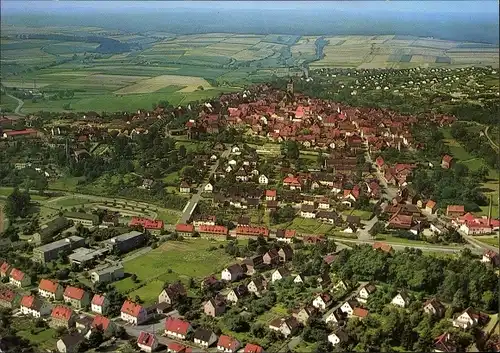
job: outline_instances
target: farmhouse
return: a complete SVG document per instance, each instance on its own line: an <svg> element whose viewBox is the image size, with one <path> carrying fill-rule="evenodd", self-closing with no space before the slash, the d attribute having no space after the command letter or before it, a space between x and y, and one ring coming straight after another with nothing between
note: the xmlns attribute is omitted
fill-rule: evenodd
<svg viewBox="0 0 500 353"><path fill-rule="evenodd" d="M20 306L21 314L32 316L36 318L39 318L43 316L49 315L51 311L51 307L47 303L36 297L32 295L26 295L21 298Z"/></svg>

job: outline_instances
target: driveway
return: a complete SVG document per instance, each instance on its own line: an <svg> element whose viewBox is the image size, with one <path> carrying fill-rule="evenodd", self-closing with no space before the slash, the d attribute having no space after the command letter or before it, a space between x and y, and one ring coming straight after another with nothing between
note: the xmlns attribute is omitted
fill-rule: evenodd
<svg viewBox="0 0 500 353"><path fill-rule="evenodd" d="M369 234L369 230L371 230L371 229L378 220L377 216L374 216L374 217L365 223L364 222L364 227L358 230L358 239L360 240L369 241L367 240L371 240L374 238Z"/></svg>

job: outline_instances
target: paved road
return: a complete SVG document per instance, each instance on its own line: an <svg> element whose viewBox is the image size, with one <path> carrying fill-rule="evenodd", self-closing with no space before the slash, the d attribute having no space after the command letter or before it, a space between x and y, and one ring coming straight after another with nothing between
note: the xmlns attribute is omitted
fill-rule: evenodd
<svg viewBox="0 0 500 353"><path fill-rule="evenodd" d="M499 248L496 246L494 246L478 241L478 239L472 236L468 236L462 233L461 233L465 240L469 242L470 244L476 248L483 250L492 250L496 252L499 252Z"/></svg>
<svg viewBox="0 0 500 353"><path fill-rule="evenodd" d="M19 111L21 110L23 105L24 105L24 101L12 95L8 94L6 95L14 99L18 102L18 106L15 109L14 113L17 115L22 116L26 116Z"/></svg>
<svg viewBox="0 0 500 353"><path fill-rule="evenodd" d="M490 127L491 126L487 126L484 131L485 135L489 141L492 146L498 151L500 148L490 137L488 133L488 131Z"/></svg>
<svg viewBox="0 0 500 353"><path fill-rule="evenodd" d="M360 229L358 229L358 239L361 240L367 241L368 240L372 240L373 238L369 233L369 231L374 225L378 220L378 218L379 217L375 216L373 218L368 221L369 222L364 223L364 227Z"/></svg>
<svg viewBox="0 0 500 353"><path fill-rule="evenodd" d="M181 217L178 223L187 223L191 216L198 203L201 198L201 194L203 193L203 189L205 185L204 183L200 183L197 190L195 194L193 194L191 198L186 205L184 209ZM210 167L207 179L210 179L217 169L219 165L220 157L213 166ZM229 145L226 150L222 153L222 157L227 158L231 150Z"/></svg>

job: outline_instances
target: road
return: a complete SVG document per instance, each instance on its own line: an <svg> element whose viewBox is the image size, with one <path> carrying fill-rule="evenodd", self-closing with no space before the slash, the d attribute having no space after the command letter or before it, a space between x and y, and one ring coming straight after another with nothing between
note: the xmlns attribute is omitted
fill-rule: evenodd
<svg viewBox="0 0 500 353"><path fill-rule="evenodd" d="M24 101L12 95L8 94L6 95L14 99L18 102L18 106L15 109L14 113L17 115L22 116L26 116L19 111L21 110L23 105L24 105Z"/></svg>
<svg viewBox="0 0 500 353"><path fill-rule="evenodd" d="M397 194L398 190L395 188L389 187L385 179L377 167L375 166L371 156L369 152L369 147L368 140L365 140L366 150L365 158L368 163L375 169L377 178L379 180L380 186L381 184L383 188L382 191L382 196L383 196L389 201L390 201L397 196Z"/></svg>
<svg viewBox="0 0 500 353"><path fill-rule="evenodd" d="M358 239L361 240L365 241L372 240L372 236L369 233L369 231L374 225L378 220L377 216L375 216L363 225L365 227L358 229L357 235L358 233Z"/></svg>
<svg viewBox="0 0 500 353"><path fill-rule="evenodd" d="M358 293L368 282L359 282L359 286L348 295L347 297L340 300L338 304L331 309L328 310L323 316L323 321L327 321L326 320L331 313L339 309L345 302L350 300L354 298Z"/></svg>
<svg viewBox="0 0 500 353"><path fill-rule="evenodd" d="M178 223L187 223L190 218L200 199L204 189L205 184L201 182L196 191L186 205L184 209L181 217ZM207 179L209 180L215 172L219 166L220 158L219 158L214 165L210 167ZM231 146L227 146L226 150L223 152L221 157L226 158L228 157L231 150Z"/></svg>
<svg viewBox="0 0 500 353"><path fill-rule="evenodd" d="M488 131L490 127L491 126L488 126L486 127L484 132L486 137L489 141L492 146L498 151L500 148L490 137L488 133Z"/></svg>

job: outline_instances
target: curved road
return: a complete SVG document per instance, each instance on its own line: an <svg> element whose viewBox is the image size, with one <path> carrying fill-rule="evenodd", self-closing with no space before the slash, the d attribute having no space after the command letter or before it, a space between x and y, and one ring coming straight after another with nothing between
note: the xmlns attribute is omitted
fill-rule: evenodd
<svg viewBox="0 0 500 353"><path fill-rule="evenodd" d="M18 102L18 106L15 109L14 113L17 115L21 116L25 116L25 114L23 114L19 111L21 110L23 105L24 105L24 101L12 95L8 94L7 95L7 96L12 98L16 100Z"/></svg>
<svg viewBox="0 0 500 353"><path fill-rule="evenodd" d="M492 146L498 151L500 148L490 137L488 133L488 131L490 127L491 126L488 126L486 127L484 132L486 137L489 141Z"/></svg>

